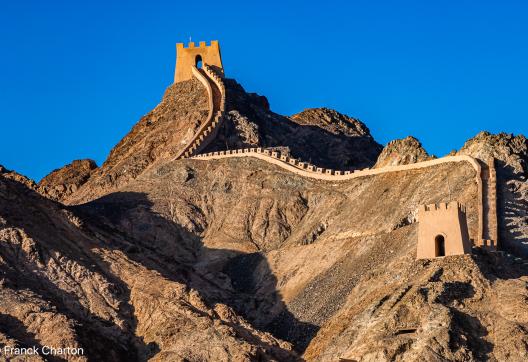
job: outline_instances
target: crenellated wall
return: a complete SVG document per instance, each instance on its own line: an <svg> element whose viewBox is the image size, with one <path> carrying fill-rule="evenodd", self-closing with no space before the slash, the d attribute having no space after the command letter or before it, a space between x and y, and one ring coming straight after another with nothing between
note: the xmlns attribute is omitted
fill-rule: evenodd
<svg viewBox="0 0 528 362"><path fill-rule="evenodd" d="M193 75L203 84L207 91L209 108L207 119L199 128L193 137L181 151L176 155L175 159L190 157L205 148L216 136L223 120L225 109L225 87L221 77L216 74L215 70L206 64L204 64L201 70L192 65Z"/></svg>
<svg viewBox="0 0 528 362"><path fill-rule="evenodd" d="M236 157L253 157L261 159L267 162L275 164L287 170L303 176L323 180L329 180L333 181L340 180L345 180L390 172L410 170L423 168L450 162L469 162L480 176L480 166L476 159L466 155L456 156L449 156L442 158L412 164L393 166L387 166L382 168L351 171L343 171L321 168L288 156L281 156L280 152L276 151L271 151L264 148L247 148L242 149L223 151L219 151L196 155L192 158L200 160L206 160Z"/></svg>
<svg viewBox="0 0 528 362"><path fill-rule="evenodd" d="M454 201L449 203L443 203L428 205L423 205L419 208L418 213L419 228L418 232L417 255L418 259L439 257L443 256L469 254L471 253L471 246L467 224L466 215L466 208L458 202ZM441 253L437 244L437 238L441 240Z"/></svg>
<svg viewBox="0 0 528 362"><path fill-rule="evenodd" d="M496 207L495 178L494 167L490 173L490 177L486 177L483 184L483 168L478 160L470 156L464 155L452 156L411 164L402 165L352 171L344 171L322 168L282 154L278 151L261 148L247 148L234 150L220 151L196 155L192 159L203 160L208 160L239 157L254 157L275 165L301 176L320 180L335 181L347 180L392 172L404 171L425 168L452 162L468 162L475 170L475 181L477 185L477 201L478 234L475 241L475 245L480 246L492 243L494 246L498 236L496 222L497 218ZM492 240L485 239L485 225L487 230L491 230ZM487 165L493 165L493 159Z"/></svg>

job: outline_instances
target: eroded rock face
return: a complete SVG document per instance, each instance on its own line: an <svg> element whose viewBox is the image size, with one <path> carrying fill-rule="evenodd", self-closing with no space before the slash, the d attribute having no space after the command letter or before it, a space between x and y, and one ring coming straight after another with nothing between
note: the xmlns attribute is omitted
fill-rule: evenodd
<svg viewBox="0 0 528 362"><path fill-rule="evenodd" d="M92 219L65 208L45 198L16 181L0 176L0 342L5 343L19 343L25 346L53 346L57 348L84 348L84 355L76 360L116 361L217 360L298 360L290 344L255 329L226 305L221 303L206 304L197 290L190 287L192 279L201 277L176 260L170 260L171 268L159 268L165 257L148 246L149 241L124 236L109 224L94 224ZM182 241L181 247L188 252L196 248L190 238Z"/></svg>
<svg viewBox="0 0 528 362"><path fill-rule="evenodd" d="M371 136L368 128L364 123L356 119L349 117L334 110L326 108L310 108L292 116L291 119L300 124L320 127L334 134L345 134L345 135L358 137L363 136Z"/></svg>
<svg viewBox="0 0 528 362"><path fill-rule="evenodd" d="M228 115L216 141L210 145L206 151L211 151L249 147L284 147L291 156L323 167L344 170L362 169L373 165L382 148L372 137L367 127L360 121L326 108L309 109L291 117L282 116L271 111L265 102L258 95L246 93L242 87L232 79L226 79Z"/></svg>
<svg viewBox="0 0 528 362"><path fill-rule="evenodd" d="M379 156L374 167L379 168L387 166L393 166L410 164L424 161L434 158L428 154L417 139L411 136L405 137L407 138L390 141L385 147Z"/></svg>
<svg viewBox="0 0 528 362"><path fill-rule="evenodd" d="M41 180L38 184L40 192L50 198L59 201L63 200L78 190L80 186L87 182L90 177L97 168L95 161L88 159L83 160L75 160L71 163L59 169L53 171Z"/></svg>

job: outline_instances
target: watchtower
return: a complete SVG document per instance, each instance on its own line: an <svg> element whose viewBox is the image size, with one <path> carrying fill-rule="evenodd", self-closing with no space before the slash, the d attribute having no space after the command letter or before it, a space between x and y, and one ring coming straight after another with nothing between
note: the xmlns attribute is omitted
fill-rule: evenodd
<svg viewBox="0 0 528 362"><path fill-rule="evenodd" d="M453 202L428 205L422 205L419 209L418 214L419 228L418 232L417 259L433 258L451 255L471 254L471 244L469 238L466 215L466 208L458 202L454 201Z"/></svg>
<svg viewBox="0 0 528 362"><path fill-rule="evenodd" d="M204 42L199 42L199 47L196 47L194 42L189 42L186 48L183 43L176 43L176 54L177 52L175 75L174 81L175 83L191 79L192 77L192 66L200 67L200 63L204 63L215 68L216 71L223 75L223 69L219 45L218 41L212 41L209 46Z"/></svg>

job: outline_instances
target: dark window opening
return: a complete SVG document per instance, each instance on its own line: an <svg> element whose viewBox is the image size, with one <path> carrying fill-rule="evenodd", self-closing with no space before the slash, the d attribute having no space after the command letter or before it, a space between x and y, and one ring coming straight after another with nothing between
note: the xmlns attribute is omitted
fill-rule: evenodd
<svg viewBox="0 0 528 362"><path fill-rule="evenodd" d="M198 68L202 68L202 59L201 55L197 55L195 59L195 66Z"/></svg>
<svg viewBox="0 0 528 362"><path fill-rule="evenodd" d="M437 235L435 238L435 255L436 257L445 256L445 240L443 235Z"/></svg>
<svg viewBox="0 0 528 362"><path fill-rule="evenodd" d="M401 329L397 331L396 331L395 335L409 334L417 332L415 328L410 328L408 329Z"/></svg>

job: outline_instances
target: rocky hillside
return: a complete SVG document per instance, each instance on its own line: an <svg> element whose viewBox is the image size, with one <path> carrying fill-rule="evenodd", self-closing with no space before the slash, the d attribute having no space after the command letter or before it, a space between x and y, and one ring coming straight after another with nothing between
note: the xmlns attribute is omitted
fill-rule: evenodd
<svg viewBox="0 0 528 362"><path fill-rule="evenodd" d="M382 148L372 137L367 127L357 120L328 109L311 109L289 118L272 112L265 97L246 92L236 81L226 79L227 116L216 140L205 151L232 149L254 146L269 147L279 147L293 156L322 166L343 169L358 169L373 166ZM118 188L135 178L152 165L170 161L192 137L199 126L207 117L207 101L205 89L196 79L171 85L167 90L160 104L140 120L132 129L112 150L108 158L100 168L92 172L87 182L76 193L52 191L53 195L65 203L72 204L86 202ZM51 182L47 189L63 188L62 183ZM53 172L61 174L69 172L60 170Z"/></svg>
<svg viewBox="0 0 528 362"><path fill-rule="evenodd" d="M408 137L391 141L387 144L380 154L374 167L379 168L387 166L392 166L410 164L425 161L434 158L428 154L417 139L409 135Z"/></svg>
<svg viewBox="0 0 528 362"><path fill-rule="evenodd" d="M0 168L0 344L78 346L86 349L86 355L77 360L110 361L302 361L483 361L519 361L528 359L528 262L512 255L477 251L471 255L416 261L417 229L417 206L454 199L466 204L470 237L475 238L478 223L475 170L466 163L448 163L426 168L331 182L302 177L259 159L248 158L213 160L186 159L176 161L172 159L207 114L205 91L197 81L187 81L170 86L161 103L134 126L99 169L87 161L76 162L49 175L38 185L18 174ZM264 97L248 93L233 80L227 80L227 119L215 140L206 151L252 146L276 147L318 165L343 169L419 162L430 157L413 137L391 142L383 151L362 122L328 109L309 109L289 118L273 113ZM519 254L526 250L527 170L527 141L523 136L479 134L459 151L484 158L493 154L498 160L501 239L509 250Z"/></svg>
<svg viewBox="0 0 528 362"><path fill-rule="evenodd" d="M91 176L97 169L97 164L92 160L86 159L84 160L75 160L71 163L59 169L53 171L41 180L38 184L40 192L52 199L57 200L62 200L66 198L77 191L79 187L86 183Z"/></svg>
<svg viewBox="0 0 528 362"><path fill-rule="evenodd" d="M482 132L473 138L467 141L458 154L469 154L484 160L492 157L496 158L498 198L500 242L507 248L528 258L528 140L522 135L515 136L511 134L502 133L494 135L487 132Z"/></svg>
<svg viewBox="0 0 528 362"><path fill-rule="evenodd" d="M169 268L159 265L164 256L148 246L148 240L139 240L121 233L114 225L101 223L96 224L64 207L45 198L18 182L0 176L0 344L15 343L22 346L82 347L86 354L78 360L109 361L152 360L156 361L177 360L296 360L290 345L267 334L256 330L224 304L218 303L206 305L197 290L190 287L192 279L200 279L199 275L186 270L187 265L177 260L189 258L196 250L194 245L172 245L174 249L183 248L180 257L173 259Z"/></svg>

